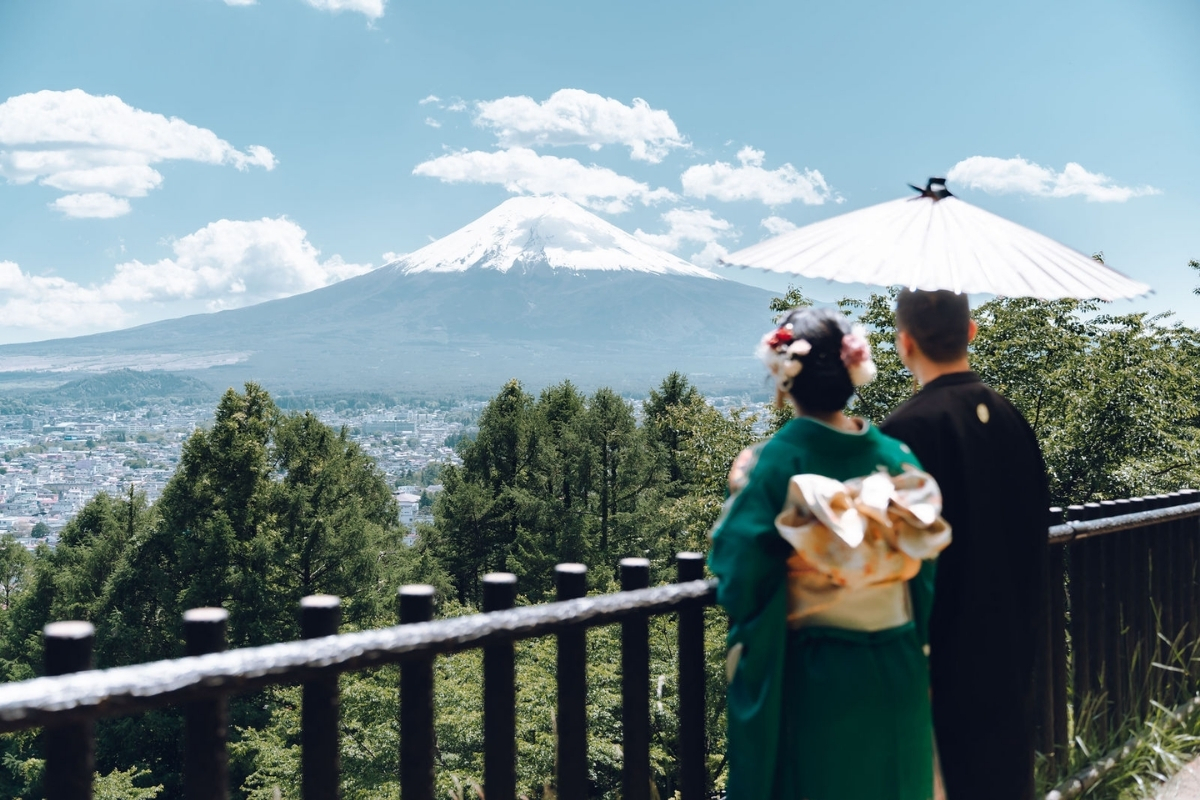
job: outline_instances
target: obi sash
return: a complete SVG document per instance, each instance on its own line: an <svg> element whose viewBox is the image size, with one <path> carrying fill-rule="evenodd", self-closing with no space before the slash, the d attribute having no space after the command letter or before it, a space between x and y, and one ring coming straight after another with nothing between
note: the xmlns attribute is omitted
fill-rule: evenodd
<svg viewBox="0 0 1200 800"><path fill-rule="evenodd" d="M951 542L950 526L941 518L941 493L931 475L914 469L908 469L894 477L882 472L844 482L814 474L797 475L790 478L786 505L776 519L776 529L794 548L788 562L788 625L792 628L823 626L871 632L904 625L913 618L906 582L918 574L921 560L932 559Z"/></svg>

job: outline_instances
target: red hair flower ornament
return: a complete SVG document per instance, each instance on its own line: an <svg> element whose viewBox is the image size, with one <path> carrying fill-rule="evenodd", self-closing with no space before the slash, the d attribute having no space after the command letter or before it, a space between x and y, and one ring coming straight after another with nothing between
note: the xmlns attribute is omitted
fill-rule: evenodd
<svg viewBox="0 0 1200 800"><path fill-rule="evenodd" d="M757 354L774 378L780 390L789 392L793 380L800 374L803 368L802 359L812 351L812 344L804 338L796 338L791 325L786 325L764 335L757 350ZM855 325L851 332L843 336L840 353L841 359L847 370L852 383L856 388L865 385L875 378L876 370L864 329L859 325Z"/></svg>
<svg viewBox="0 0 1200 800"><path fill-rule="evenodd" d="M791 325L785 325L765 335L759 345L757 354L774 377L778 386L786 392L790 387L792 380L801 372L803 365L799 359L811 352L811 345L807 340L795 338Z"/></svg>
<svg viewBox="0 0 1200 800"><path fill-rule="evenodd" d="M778 329L764 337L763 344L767 347L774 351L792 342L794 338L792 331L788 326L778 328Z"/></svg>

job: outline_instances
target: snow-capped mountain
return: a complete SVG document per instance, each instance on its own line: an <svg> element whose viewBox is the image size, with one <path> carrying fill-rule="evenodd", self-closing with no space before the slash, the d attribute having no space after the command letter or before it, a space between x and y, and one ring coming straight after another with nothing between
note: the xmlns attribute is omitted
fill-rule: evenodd
<svg viewBox="0 0 1200 800"><path fill-rule="evenodd" d="M385 266L410 274L430 272L460 272L474 267L505 272L544 266L572 271L589 270L633 271L663 275L683 275L720 280L716 274L643 242L564 197L514 197L460 229Z"/></svg>
<svg viewBox="0 0 1200 800"><path fill-rule="evenodd" d="M6 372L57 371L65 382L83 370L97 372L120 368L156 368L188 374L219 388L254 379L274 391L371 391L440 396L466 391L478 396L496 392L506 379L517 378L534 388L569 378L585 389L607 385L622 391L645 392L672 370L683 371L704 389L763 389L761 372L752 355L759 337L770 325L769 292L729 280L647 245L566 199L514 198L444 238L373 272L304 294L234 310L191 316L93 336L0 347L0 389Z"/></svg>

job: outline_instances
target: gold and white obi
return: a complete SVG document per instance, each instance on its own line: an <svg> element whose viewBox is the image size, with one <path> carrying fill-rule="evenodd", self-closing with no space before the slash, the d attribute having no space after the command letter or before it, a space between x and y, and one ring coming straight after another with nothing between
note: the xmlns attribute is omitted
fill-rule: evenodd
<svg viewBox="0 0 1200 800"><path fill-rule="evenodd" d="M921 560L932 559L951 542L950 526L941 517L941 494L936 482L925 472L910 468L895 477L882 472L844 482L814 474L794 475L790 480L785 508L776 518L776 530L795 550L788 560L789 624L791 628L822 626L875 632L901 625L913 619L906 582L918 573Z"/></svg>

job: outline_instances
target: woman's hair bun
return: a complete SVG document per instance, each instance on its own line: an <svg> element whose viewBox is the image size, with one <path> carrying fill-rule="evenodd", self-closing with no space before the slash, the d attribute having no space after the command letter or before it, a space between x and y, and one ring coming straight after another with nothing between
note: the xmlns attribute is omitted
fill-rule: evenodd
<svg viewBox="0 0 1200 800"><path fill-rule="evenodd" d="M781 383L800 408L808 412L829 413L843 409L856 388L843 357L843 340L853 334L850 322L840 313L826 308L800 308L788 312L780 322L780 330L787 330L796 342L805 341L808 346L796 347L794 343L783 353L786 357L799 362L798 367L784 364L783 370L796 373Z"/></svg>

